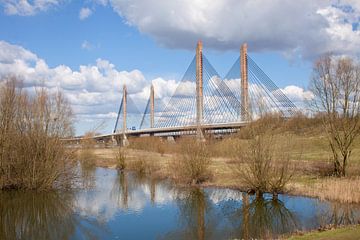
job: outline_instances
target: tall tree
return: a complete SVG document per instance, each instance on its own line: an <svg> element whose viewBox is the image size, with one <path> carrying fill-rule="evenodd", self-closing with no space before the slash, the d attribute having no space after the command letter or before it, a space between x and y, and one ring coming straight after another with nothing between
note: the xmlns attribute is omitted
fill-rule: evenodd
<svg viewBox="0 0 360 240"><path fill-rule="evenodd" d="M346 57L339 58L329 54L319 58L314 65L312 78L310 82L310 88L315 97L312 102L315 111L321 116L324 129L327 135L332 153L334 168L334 174L338 176L345 176L347 167L354 144L355 139L359 136L360 132L360 65L350 58Z"/></svg>

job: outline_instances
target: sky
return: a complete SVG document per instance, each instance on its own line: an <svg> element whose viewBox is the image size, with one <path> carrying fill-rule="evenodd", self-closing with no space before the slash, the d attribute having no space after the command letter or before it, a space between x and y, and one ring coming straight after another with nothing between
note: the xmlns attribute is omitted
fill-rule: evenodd
<svg viewBox="0 0 360 240"><path fill-rule="evenodd" d="M98 131L108 134L113 129L122 94L122 85L126 83L130 95L138 100L138 109L143 112L149 93L149 87L152 82L159 96L168 97L175 91L177 85L193 58L197 41L202 40L204 47L204 53L220 75L225 75L239 55L240 44L248 42L249 54L280 88L295 102L300 102L312 96L307 88L311 75L313 62L320 56L328 52L339 55L347 55L358 58L360 51L360 1L356 0L215 0L211 1L203 0L86 0L82 1L60 0L0 0L0 79L10 75L18 76L24 83L24 87L30 89L42 85L51 91L62 90L69 100L74 110L76 135L80 135L101 125Z"/></svg>

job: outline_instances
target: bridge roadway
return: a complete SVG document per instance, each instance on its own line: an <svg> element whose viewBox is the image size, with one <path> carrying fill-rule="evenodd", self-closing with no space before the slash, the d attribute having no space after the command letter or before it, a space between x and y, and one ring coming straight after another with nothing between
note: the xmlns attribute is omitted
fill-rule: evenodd
<svg viewBox="0 0 360 240"><path fill-rule="evenodd" d="M132 136L136 137L149 135L152 136L167 136L190 135L196 135L197 125L190 125L188 126L162 127L163 128L152 128L133 130L128 130L124 133L128 137ZM233 132L242 127L246 126L249 122L243 121L241 122L220 123L214 124L202 124L201 129L206 132L213 132L220 131L224 132L224 131L228 130ZM92 138L98 141L104 140L104 141L112 139L114 137L121 137L123 134L123 132L117 132L117 133L98 135L96 135ZM84 138L82 137L77 137L69 139L62 139L65 141L78 141Z"/></svg>

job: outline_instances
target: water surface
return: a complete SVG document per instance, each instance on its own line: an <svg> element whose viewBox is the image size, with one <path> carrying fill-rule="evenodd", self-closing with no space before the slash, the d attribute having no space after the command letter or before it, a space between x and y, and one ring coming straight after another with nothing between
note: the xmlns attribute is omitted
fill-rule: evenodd
<svg viewBox="0 0 360 240"><path fill-rule="evenodd" d="M192 188L178 188L165 181L159 182L129 173L124 173L111 169L98 168L83 173L85 189L69 192L48 192L44 193L24 192L0 192L0 239L199 239L274 238L282 234L289 233L299 230L311 230L329 224L352 224L360 222L360 206L322 201L311 198L280 195L278 200L273 200L266 194L262 200L236 190L208 188L204 189Z"/></svg>

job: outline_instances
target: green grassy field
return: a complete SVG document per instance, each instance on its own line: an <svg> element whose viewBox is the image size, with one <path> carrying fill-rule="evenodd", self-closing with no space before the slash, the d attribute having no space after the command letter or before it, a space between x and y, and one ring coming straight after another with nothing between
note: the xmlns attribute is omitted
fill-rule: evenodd
<svg viewBox="0 0 360 240"><path fill-rule="evenodd" d="M348 226L350 227L345 227L326 231L322 232L314 232L308 233L302 236L294 236L287 239L290 240L340 240L356 240L360 239L360 226Z"/></svg>

